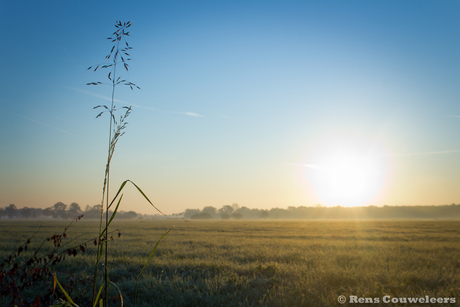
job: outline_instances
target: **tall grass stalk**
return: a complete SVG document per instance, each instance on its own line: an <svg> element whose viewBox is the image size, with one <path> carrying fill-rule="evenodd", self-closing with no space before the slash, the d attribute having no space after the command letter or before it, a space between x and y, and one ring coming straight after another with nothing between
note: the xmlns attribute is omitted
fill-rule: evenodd
<svg viewBox="0 0 460 307"><path fill-rule="evenodd" d="M110 167L116 144L120 137L124 135L124 130L127 124L126 120L131 111L131 107L123 106L126 110L117 123L115 115L116 107L114 104L115 98L115 89L119 84L128 86L132 89L136 88L140 89L137 85L124 79L117 75L117 69L118 65L122 65L127 72L129 66L127 62L131 60L128 52L132 49L126 40L126 36L129 36L128 28L131 27L131 22L125 22L117 21L115 25L116 29L112 36L107 38L113 44L110 53L104 58L107 60L113 60L109 63L96 65L88 68L88 70L93 69L95 73L99 68L110 70L107 76L111 86L111 103L110 108L105 105L99 105L94 107L94 109L102 108L103 110L95 117L98 118L105 112L109 112L109 137L107 159L102 193L100 225L99 230L99 239L97 245L98 251L95 265L93 283L93 304L97 302L96 295L98 266L103 254L104 256L104 300L108 306L109 273L108 264L108 229L111 222L116 214L123 195L119 194L127 182L131 182L151 205L161 213L146 196L139 187L129 180L124 180L115 196L110 203L110 193L109 189L110 183ZM119 196L118 202L110 220L109 218L109 209ZM98 85L103 84L101 81L87 83L87 85ZM104 205L105 207L105 226L103 229L103 221Z"/></svg>

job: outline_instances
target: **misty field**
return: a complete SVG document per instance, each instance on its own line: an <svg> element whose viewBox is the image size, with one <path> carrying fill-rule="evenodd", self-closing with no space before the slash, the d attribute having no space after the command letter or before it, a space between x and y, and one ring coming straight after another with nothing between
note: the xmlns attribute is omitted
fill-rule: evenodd
<svg viewBox="0 0 460 307"><path fill-rule="evenodd" d="M137 220L133 221L114 222L113 229L120 228L121 238L115 237L110 246L110 277L122 293L125 306L132 306L136 279L157 240L169 229L175 225L174 229L163 239L139 282L138 306L339 306L338 295L380 298L380 302L372 306L389 306L381 300L386 295L393 297L417 297L454 298L458 301L460 287L460 222L454 221L243 221ZM20 256L26 259L41 242L41 238L60 232L70 222L56 221L0 221L1 245L0 260L4 259L19 245L39 229L27 251ZM86 252L71 256L54 268L60 281L69 284L69 278L86 280L93 270L95 247L88 243ZM98 222L81 220L68 229L64 243L78 237L75 242L97 236ZM69 295L76 297L86 291L89 298L91 286L76 282ZM36 289L23 295L37 296L40 290ZM4 297L3 305L8 307L8 301ZM58 289L56 297L64 297ZM114 306L119 306L119 300L115 300ZM405 304L389 304L393 306L401 306ZM113 289L112 296L118 293Z"/></svg>

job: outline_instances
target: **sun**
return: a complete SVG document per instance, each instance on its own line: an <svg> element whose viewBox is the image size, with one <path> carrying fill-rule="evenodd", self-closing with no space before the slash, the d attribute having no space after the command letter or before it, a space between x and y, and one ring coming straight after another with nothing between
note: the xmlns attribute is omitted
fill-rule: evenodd
<svg viewBox="0 0 460 307"><path fill-rule="evenodd" d="M342 206L359 206L370 205L375 200L382 190L385 181L387 170L386 155L382 148L373 142L366 141L361 139L340 137L329 141L319 146L314 150L313 157L314 162L305 165L307 170L307 180L313 185L314 189L322 204L329 206L339 205Z"/></svg>

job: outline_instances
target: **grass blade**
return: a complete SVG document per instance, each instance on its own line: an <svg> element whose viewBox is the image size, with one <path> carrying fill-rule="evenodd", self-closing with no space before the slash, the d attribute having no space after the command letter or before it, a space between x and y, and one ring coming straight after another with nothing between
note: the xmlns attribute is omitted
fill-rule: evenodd
<svg viewBox="0 0 460 307"><path fill-rule="evenodd" d="M53 286L55 287L56 283L58 285L61 290L64 294L68 302L73 306L79 307L76 305L68 294L59 282L57 278L56 273L53 273Z"/></svg>
<svg viewBox="0 0 460 307"><path fill-rule="evenodd" d="M117 198L120 193L128 181L131 181L129 180L130 179L126 180L121 184L119 189L114 197L111 202L107 209L109 209Z"/></svg>
<svg viewBox="0 0 460 307"><path fill-rule="evenodd" d="M99 252L96 263L95 265L97 266L103 254L103 245L101 241L100 246Z"/></svg>
<svg viewBox="0 0 460 307"><path fill-rule="evenodd" d="M137 294L138 282L143 273L143 272L148 264L153 255L157 248L160 242L172 229L171 227L165 234L162 235L162 236L157 242L150 255L141 271L138 276L136 281L135 294L135 301L134 306L136 306L137 302Z"/></svg>
<svg viewBox="0 0 460 307"><path fill-rule="evenodd" d="M158 211L162 214L165 214L159 210L149 199L145 194L134 182L130 181L138 190L151 205Z"/></svg>
<svg viewBox="0 0 460 307"><path fill-rule="evenodd" d="M99 290L93 305L93 307L97 307L96 306L98 302L98 300L101 294L102 290L104 286L105 285L102 285ZM102 305L102 300L101 298L100 305Z"/></svg>
<svg viewBox="0 0 460 307"><path fill-rule="evenodd" d="M120 303L121 303L120 307L123 307L123 297L121 292L117 285L111 281L109 281L110 283L116 287L119 293L120 299Z"/></svg>
<svg viewBox="0 0 460 307"><path fill-rule="evenodd" d="M162 235L162 236L158 241L152 251L144 266L141 271L137 279L138 281L139 279L143 273L143 272L148 264L153 255L157 248L160 242L172 229L171 227L165 234Z"/></svg>
<svg viewBox="0 0 460 307"><path fill-rule="evenodd" d="M116 214L122 199L123 195L123 193L120 198L112 215L106 226L106 228L100 233L99 237L101 237L104 233L105 232L106 232L110 224L114 218Z"/></svg>
<svg viewBox="0 0 460 307"><path fill-rule="evenodd" d="M164 213L155 206L146 195L135 183L128 179L127 178L121 185L118 191L108 207L109 209L115 201L127 182L129 182L134 185L137 189L152 206L159 212L164 215Z"/></svg>

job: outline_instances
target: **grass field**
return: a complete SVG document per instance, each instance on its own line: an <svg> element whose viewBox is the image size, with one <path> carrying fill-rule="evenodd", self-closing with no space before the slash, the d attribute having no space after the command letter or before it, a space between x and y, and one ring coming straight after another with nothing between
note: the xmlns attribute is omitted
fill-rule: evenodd
<svg viewBox="0 0 460 307"><path fill-rule="evenodd" d="M110 255L110 278L121 290L125 306L133 305L135 281L158 238L174 225L174 229L164 238L139 282L139 306L340 306L337 300L339 295L363 297L380 299L373 306L404 306L404 303L383 303L383 297L388 294L392 298L406 297L453 298L458 302L460 289L460 222L456 221L243 221L137 220L133 221L114 222L114 228L120 228L122 236L111 242ZM56 221L0 221L1 246L0 259L4 259L17 246L41 226L32 243L53 233L61 232L68 222ZM68 259L55 268L60 281L66 282L71 275L83 277L90 276L93 269L95 246L88 245L87 252ZM97 235L98 222L81 220L68 230L67 242L79 235L80 240ZM85 287L77 286L70 294L75 295ZM363 306L346 302L345 306ZM444 306L449 304L437 303L430 305ZM34 251L31 244L27 253ZM88 296L91 289L87 286Z"/></svg>

